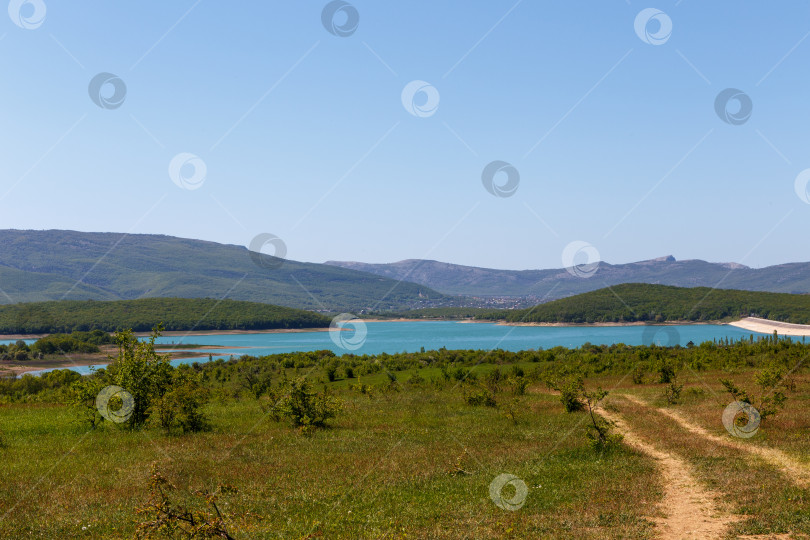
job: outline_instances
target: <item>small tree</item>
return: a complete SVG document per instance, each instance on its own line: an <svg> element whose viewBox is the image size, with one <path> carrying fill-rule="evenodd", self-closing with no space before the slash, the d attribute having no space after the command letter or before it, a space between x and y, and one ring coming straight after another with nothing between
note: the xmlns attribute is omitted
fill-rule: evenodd
<svg viewBox="0 0 810 540"><path fill-rule="evenodd" d="M675 364L671 361L666 359L661 361L658 369L659 375L659 382L669 384L676 376L676 368Z"/></svg>
<svg viewBox="0 0 810 540"><path fill-rule="evenodd" d="M130 427L141 427L148 419L153 401L163 396L168 390L172 382L172 368L169 362L169 355L158 355L155 350L155 340L161 335L163 328L161 324L154 328L148 341L139 341L131 330L119 331L115 337L118 348L118 354L107 369L113 381L131 394L134 400L134 408L127 422Z"/></svg>
<svg viewBox="0 0 810 540"><path fill-rule="evenodd" d="M329 362L324 366L324 370L328 380L333 383L336 379L336 375L338 366L336 362Z"/></svg>
<svg viewBox="0 0 810 540"><path fill-rule="evenodd" d="M327 420L335 417L342 407L338 399L325 392L319 393L312 389L310 383L305 379L298 379L287 382L282 389L283 395L272 408L271 413L272 417L278 420L286 419L292 427L300 428L304 432L308 432L315 428L325 427Z"/></svg>
<svg viewBox="0 0 810 540"><path fill-rule="evenodd" d="M669 404L674 404L678 402L684 385L678 382L677 375L673 375L669 383L664 390L664 396Z"/></svg>
<svg viewBox="0 0 810 540"><path fill-rule="evenodd" d="M246 389L257 399L270 389L272 380L270 372L258 365L250 363L244 363L239 369L241 385Z"/></svg>
<svg viewBox="0 0 810 540"><path fill-rule="evenodd" d="M756 409L763 421L767 418L776 414L782 409L787 398L785 392L790 384L787 378L784 367L773 364L758 372L754 377L754 382L760 387L759 400L751 396L746 390L739 387L729 379L721 379L720 382L735 400L750 404Z"/></svg>
<svg viewBox="0 0 810 540"><path fill-rule="evenodd" d="M155 414L161 426L169 433L173 428L178 427L185 433L202 431L208 428L208 420L201 410L202 406L208 402L209 396L209 391L195 382L184 377L180 377L172 384L172 388L154 400L151 413Z"/></svg>
<svg viewBox="0 0 810 540"><path fill-rule="evenodd" d="M104 420L97 407L96 400L99 393L104 386L102 380L95 376L83 377L75 381L70 385L69 402L76 410L81 422L89 424L91 428L94 428Z"/></svg>
<svg viewBox="0 0 810 540"><path fill-rule="evenodd" d="M548 386L560 393L560 399L565 408L566 412L574 412L583 410L586 407L582 400L582 395L584 391L584 382L581 375L572 375L561 381L547 381Z"/></svg>
<svg viewBox="0 0 810 540"><path fill-rule="evenodd" d="M582 397L587 406L588 411L591 421L588 427L588 431L587 435L591 442L592 446L599 450L603 450L621 441L622 435L612 432L614 423L594 413L594 410L603 399L610 393L599 387L596 391L590 392L582 391Z"/></svg>

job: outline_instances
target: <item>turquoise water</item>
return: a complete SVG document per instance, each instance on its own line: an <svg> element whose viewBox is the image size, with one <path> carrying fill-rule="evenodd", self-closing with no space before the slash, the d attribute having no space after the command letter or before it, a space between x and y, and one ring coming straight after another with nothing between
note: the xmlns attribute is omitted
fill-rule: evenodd
<svg viewBox="0 0 810 540"><path fill-rule="evenodd" d="M628 326L618 327L525 327L503 326L492 323L463 323L451 321L432 322L368 322L366 336L360 347L355 350L343 349L333 342L328 332L262 333L251 334L172 336L160 338L157 342L163 344L178 343L225 346L233 349L200 349L200 357L173 361L174 365L208 359L209 352L214 359L247 354L257 356L289 352L329 349L338 354L351 352L358 355L383 353L418 352L422 346L427 350L442 348L488 350L498 348L512 351L560 346L574 348L588 342L595 344L612 344L621 343L632 345L655 343L666 346L678 344L685 345L690 341L696 344L706 341L728 338L734 340L749 337L753 333L727 325ZM350 342L355 335L351 325L347 325L348 330L335 336ZM83 374L91 372L85 365L72 368Z"/></svg>

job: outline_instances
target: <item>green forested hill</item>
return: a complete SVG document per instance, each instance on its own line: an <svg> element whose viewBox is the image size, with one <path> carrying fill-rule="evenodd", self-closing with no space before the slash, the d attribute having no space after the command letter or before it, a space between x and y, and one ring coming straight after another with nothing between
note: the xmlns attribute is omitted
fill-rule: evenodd
<svg viewBox="0 0 810 540"><path fill-rule="evenodd" d="M82 331L96 329L111 331L122 329L132 329L136 331L149 331L157 324L163 322L166 331L205 330L248 330L329 327L330 318L316 313L267 304L230 300L167 298L149 298L136 300L112 301L75 301L71 300L9 305L0 306L0 334L33 333L67 333L77 330Z"/></svg>
<svg viewBox="0 0 810 540"><path fill-rule="evenodd" d="M91 233L59 230L39 231L0 230L0 304L69 299L119 300L149 297L228 298L323 311L399 310L443 305L449 298L424 286L353 270L320 264L286 260L281 264L257 265L246 247L158 235L130 235L119 233ZM283 260L264 255L264 262L281 263Z"/></svg>
<svg viewBox="0 0 810 540"><path fill-rule="evenodd" d="M670 321L702 321L730 319L752 316L799 324L810 324L810 295L758 292L709 288L705 287L687 288L645 284L622 284L538 305L533 308L502 313L493 313L485 318L505 317L508 322L557 322L580 323L649 321L655 322Z"/></svg>

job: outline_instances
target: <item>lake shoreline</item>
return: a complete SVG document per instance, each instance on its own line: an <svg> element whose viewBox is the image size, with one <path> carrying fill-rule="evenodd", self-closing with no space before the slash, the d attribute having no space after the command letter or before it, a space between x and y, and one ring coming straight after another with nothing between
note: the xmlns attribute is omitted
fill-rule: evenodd
<svg viewBox="0 0 810 540"><path fill-rule="evenodd" d="M740 320L729 323L728 324L735 327L760 333L771 334L776 331L778 335L791 336L810 336L810 325L795 324L752 317L748 317Z"/></svg>
<svg viewBox="0 0 810 540"><path fill-rule="evenodd" d="M794 325L772 321L749 319L730 323L723 321L670 321L663 323L629 322L577 323L510 322L502 320L440 319L400 319L368 319L369 332L375 332L372 328L375 324L397 322L423 323L436 322L456 322L463 326L475 324L493 327L524 327L569 329L578 329L578 336L588 329L594 329L603 332L610 328L634 328L651 326L661 328L676 326L698 328L713 325L717 326L734 327L736 331L748 330L766 335L772 333L772 327L776 325L783 336L790 329L795 336L800 328L810 336L810 326ZM216 356L224 356L213 351L230 350L233 357L251 353L251 341L237 340L241 345L223 345L220 339L209 337L210 345L195 343L194 336L227 336L240 335L309 333L314 332L329 332L326 328L309 329L274 329L258 331L232 330L228 331L166 332L163 337L183 337L182 341L194 346L169 343L157 343L156 348L160 353L169 355L171 360L185 360L206 362L211 350ZM53 369L80 368L86 371L89 366L101 368L109 364L117 351L115 345L105 345L100 353L49 358L24 362L0 363L0 372L8 372L17 376L27 373ZM486 335L492 330L470 328L461 335L470 335L474 342L477 336ZM462 344L457 341L457 346L468 349L470 344ZM523 348L533 348L535 343L526 343ZM332 348L330 344L324 343L323 348ZM149 336L144 331L138 336ZM409 332L408 327L404 327L403 332ZM349 331L349 327L341 330Z"/></svg>
<svg viewBox="0 0 810 540"><path fill-rule="evenodd" d="M309 332L327 332L330 328L317 327L312 328L294 329L287 329L283 328L279 329L243 330L238 329L228 330L203 330L181 331L164 331L160 336L172 336L219 335L255 334L260 333L286 333ZM37 339L47 336L51 334L0 334L0 340ZM151 335L151 332L135 332L136 337L147 337Z"/></svg>
<svg viewBox="0 0 810 540"><path fill-rule="evenodd" d="M621 322L572 323L532 322L509 322L501 320L496 322L497 325L506 326L531 327L582 327L586 328L591 327L595 328L600 327L622 327L645 326L675 326L698 325L718 325L731 324L723 321L679 321L653 322L643 321Z"/></svg>

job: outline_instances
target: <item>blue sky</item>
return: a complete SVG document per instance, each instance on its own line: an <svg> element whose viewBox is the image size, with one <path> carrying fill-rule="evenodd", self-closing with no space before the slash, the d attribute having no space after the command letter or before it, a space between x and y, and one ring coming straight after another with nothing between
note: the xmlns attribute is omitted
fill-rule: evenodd
<svg viewBox="0 0 810 540"><path fill-rule="evenodd" d="M794 179L810 165L810 107L807 90L810 43L810 4L683 0L652 4L620 1L424 2L350 2L360 18L356 30L345 38L331 34L321 22L326 1L218 2L209 1L129 2L45 0L20 6L23 29L9 16L0 20L0 99L4 129L0 133L1 227L166 234L244 245L261 232L282 237L290 259L319 262L331 259L391 262L407 258L426 258L471 265L517 269L559 267L565 247L575 240L591 244L606 262L621 263L668 255L761 266L810 259L805 233L810 227L810 207L795 194ZM511 164L520 176L519 188L509 197L496 197L482 186L482 169L495 160ZM737 126L725 122L715 112L715 97L728 87L749 95L753 108L750 118ZM417 117L404 108L401 93L412 80L429 82L441 98L433 114ZM115 108L99 107L90 97L87 86L98 73L112 73L127 85L123 103ZM180 153L195 154L207 170L199 189L183 189L170 179L169 162ZM672 33L657 45L645 42L633 28L638 13L653 6L672 22ZM653 19L643 28L656 37L659 24Z"/></svg>

